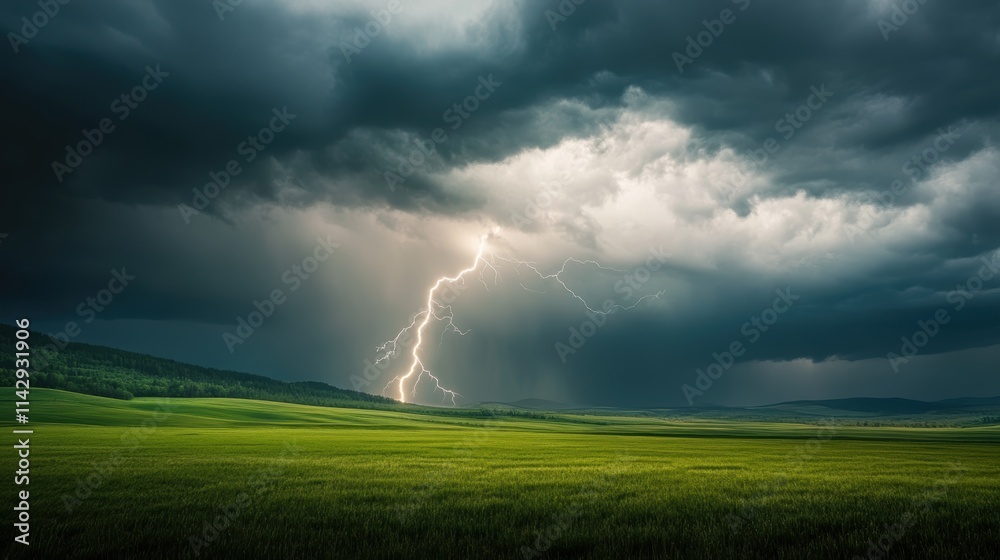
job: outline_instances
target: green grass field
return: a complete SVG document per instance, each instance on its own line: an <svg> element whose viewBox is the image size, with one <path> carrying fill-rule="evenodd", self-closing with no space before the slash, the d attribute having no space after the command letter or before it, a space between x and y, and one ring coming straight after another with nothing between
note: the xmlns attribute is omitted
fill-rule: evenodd
<svg viewBox="0 0 1000 560"><path fill-rule="evenodd" d="M114 400L49 390L32 391L31 554L12 544L12 525L6 522L5 558L434 558L864 558L880 538L889 558L988 558L1000 549L1000 431L996 428L871 428L735 422L672 422L651 418L557 416L549 421L512 418L493 420L369 410L338 409L232 399ZM17 468L10 446L2 461L10 474ZM8 410L13 410L11 390L1 393ZM14 504L14 486L8 483L7 504Z"/></svg>

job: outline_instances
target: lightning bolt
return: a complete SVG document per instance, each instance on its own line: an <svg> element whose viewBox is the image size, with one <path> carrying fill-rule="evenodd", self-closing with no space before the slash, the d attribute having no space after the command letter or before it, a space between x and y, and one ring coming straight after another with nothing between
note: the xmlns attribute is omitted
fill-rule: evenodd
<svg viewBox="0 0 1000 560"><path fill-rule="evenodd" d="M412 359L411 364L406 374L394 377L384 388L383 392L394 383L398 383L399 397L400 402L406 402L405 383L417 373L417 378L413 384L411 396L415 395L416 387L425 375L434 381L436 390L442 390L445 399L450 397L453 407L456 403L455 398L462 395L442 386L439 379L425 366L420 356L424 331L433 318L445 322L445 332L451 331L464 335L467 331L460 330L454 323L454 314L450 305L443 305L435 300L435 295L441 286L447 283L452 284L464 279L465 275L473 272L479 268L480 261L486 262L488 267L493 265L484 260L484 253L489 235L483 235L480 240L480 244L472 265L452 277L440 277L428 292L425 309L418 313L410 324L398 333L395 338L378 347L382 353L375 365L393 357L400 347L400 339L420 321L416 329L416 340L411 353Z"/></svg>
<svg viewBox="0 0 1000 560"><path fill-rule="evenodd" d="M416 341L410 353L411 358L410 365L405 374L398 375L388 382L383 389L383 393L396 384L400 402L407 402L407 382L415 377L410 392L410 397L414 397L420 381L426 377L434 381L434 391L442 391L444 402L450 398L452 406L456 406L456 397L462 397L458 392L442 386L440 380L425 365L421 357L425 331L432 320L445 322L442 335L450 331L462 335L469 333L458 328L454 322L454 312L451 306L440 302L435 296L443 286L464 283L466 276L480 269L479 280L489 289L488 285L483 277L485 270L491 270L494 274L494 282L498 281L500 275L496 264L497 260L511 264L519 277L521 269L528 269L542 280L553 280L594 315L606 316L619 311L632 309L648 299L659 299L665 292L643 296L630 306L616 304L605 311L592 308L585 299L568 286L561 276L565 273L568 265L572 263L584 266L592 265L603 271L611 271L625 274L627 271L604 266L595 261L567 258L556 272L548 274L542 273L532 262L500 256L491 252L488 259L486 253L488 240L499 233L499 228L495 228L492 234L483 235L472 264L455 275L438 278L428 291L425 307L416 314L408 325L399 331L395 337L377 347L378 355L374 364L379 367L399 354L403 345L402 339L408 333L416 329ZM545 293L530 289L520 282L521 288L534 293Z"/></svg>

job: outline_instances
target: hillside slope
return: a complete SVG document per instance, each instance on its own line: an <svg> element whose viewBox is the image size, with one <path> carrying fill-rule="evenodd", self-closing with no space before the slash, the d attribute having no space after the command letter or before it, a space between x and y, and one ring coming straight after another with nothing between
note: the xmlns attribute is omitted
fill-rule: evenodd
<svg viewBox="0 0 1000 560"><path fill-rule="evenodd" d="M111 348L80 343L70 343L60 350L45 350L51 339L43 334L33 331L30 339L32 364L31 387L49 388L128 400L134 397L218 397L241 398L329 406L374 407L396 404L392 399L339 388L321 382L286 382L258 375L208 368ZM0 346L5 354L14 350L16 328L0 323ZM13 387L15 376L12 360L0 363L0 385Z"/></svg>

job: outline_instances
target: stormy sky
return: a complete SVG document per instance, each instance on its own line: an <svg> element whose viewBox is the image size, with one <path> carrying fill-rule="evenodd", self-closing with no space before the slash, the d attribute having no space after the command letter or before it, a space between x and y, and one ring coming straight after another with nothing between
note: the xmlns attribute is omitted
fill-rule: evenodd
<svg viewBox="0 0 1000 560"><path fill-rule="evenodd" d="M596 406L758 405L792 399L880 396L932 399L1000 394L1000 148L1000 4L985 0L614 1L262 0L5 1L0 12L6 43L0 56L4 186L0 201L0 321L26 316L43 332L199 364L293 380L316 380L375 393L409 365L404 355L365 377L366 362L420 311L435 280L469 267L484 234L492 265L481 263L451 299L458 334L436 320L426 329L423 360L465 405L533 397ZM236 343L237 326L277 289L282 294L269 317ZM439 404L443 395L422 384L416 401ZM627 311L587 315L607 301Z"/></svg>

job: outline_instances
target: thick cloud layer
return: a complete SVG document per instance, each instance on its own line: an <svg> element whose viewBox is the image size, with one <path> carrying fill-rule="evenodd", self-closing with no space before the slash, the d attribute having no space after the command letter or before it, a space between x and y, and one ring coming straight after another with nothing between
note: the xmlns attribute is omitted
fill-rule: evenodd
<svg viewBox="0 0 1000 560"><path fill-rule="evenodd" d="M0 7L8 49L2 56L5 185L0 211L3 320L27 315L56 335L72 320L83 324L75 338L233 369L354 386L377 347L410 321L435 279L468 266L482 234L502 228L488 249L501 257L531 261L543 272L556 272L566 258L594 259L625 273L572 264L559 278L595 306L609 299L636 308L610 315L592 330L585 308L559 285L503 260L473 277L453 307L465 337L430 328L427 362L469 402L538 397L589 404L670 405L860 395L894 395L925 398L999 393L996 377L1000 275L994 270L1000 241L1000 152L994 144L1000 110L1000 7L990 1L706 2L440 2L112 2L70 3L43 17L34 2ZM227 346L222 337L276 288L288 296L244 344ZM286 273L329 239L340 246L293 290ZM135 279L107 305L87 305L123 266ZM363 389L376 392L406 364L401 358Z"/></svg>

